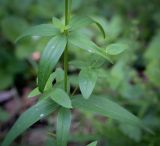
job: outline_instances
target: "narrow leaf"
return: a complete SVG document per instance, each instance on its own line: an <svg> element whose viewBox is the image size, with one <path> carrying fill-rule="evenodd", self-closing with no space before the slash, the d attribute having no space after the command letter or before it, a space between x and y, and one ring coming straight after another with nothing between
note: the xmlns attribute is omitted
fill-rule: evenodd
<svg viewBox="0 0 160 146"><path fill-rule="evenodd" d="M93 142L87 145L88 146L96 146L97 145L97 141L96 141L94 142Z"/></svg>
<svg viewBox="0 0 160 146"><path fill-rule="evenodd" d="M56 137L57 145L55 146L67 146L68 136L69 138L69 133L71 122L71 113L68 109L62 108L61 108L58 114L57 121L57 127L56 131L57 130Z"/></svg>
<svg viewBox="0 0 160 146"><path fill-rule="evenodd" d="M105 38L105 32L101 24L95 20L95 19L90 17L86 17L74 16L71 20L69 26L69 30L72 31L79 30L79 29L87 26L94 23L96 24L102 33L104 38Z"/></svg>
<svg viewBox="0 0 160 146"><path fill-rule="evenodd" d="M41 24L39 25L30 27L30 28L25 31L23 32L25 33L21 33L23 34L19 36L16 40L16 42L25 37L30 36L54 36L58 34L59 34L59 30L56 28L51 24Z"/></svg>
<svg viewBox="0 0 160 146"><path fill-rule="evenodd" d="M42 118L43 118L47 116L53 112L58 108L58 105L50 99L45 99L47 100L42 100L32 107L22 114L16 122L8 133L4 140L2 144L2 146L8 146L21 134L32 125Z"/></svg>
<svg viewBox="0 0 160 146"><path fill-rule="evenodd" d="M89 68L85 68L83 69L82 69L79 75L79 83L80 89L84 98L87 99L91 96L89 95L91 95L96 83L97 77L96 73L94 72L95 71Z"/></svg>
<svg viewBox="0 0 160 146"><path fill-rule="evenodd" d="M106 53L110 55L117 55L121 53L128 48L128 46L124 44L116 43L118 44L113 44L109 45L106 49Z"/></svg>
<svg viewBox="0 0 160 146"><path fill-rule="evenodd" d="M54 89L50 96L52 97L50 98L60 105L66 108L72 108L71 102L70 98L65 91L59 88L55 88L57 89Z"/></svg>
<svg viewBox="0 0 160 146"><path fill-rule="evenodd" d="M38 88L37 86L36 88L31 91L28 96L28 98L34 97L40 95L38 94L42 94L41 93Z"/></svg>
<svg viewBox="0 0 160 146"><path fill-rule="evenodd" d="M93 96L91 97L87 100L84 99L79 96L78 96L74 98L72 103L73 107L88 111L92 112L108 117L116 120L121 122L133 125L138 126L150 132L151 132L144 124L141 120L131 113L116 103L112 101L105 97L101 96Z"/></svg>
<svg viewBox="0 0 160 146"><path fill-rule="evenodd" d="M53 69L57 63L63 52L67 43L67 40L65 36L58 35L60 36L57 36L51 39L48 43L42 54L40 61L39 69L38 74L38 86L40 91L43 92L47 81Z"/></svg>

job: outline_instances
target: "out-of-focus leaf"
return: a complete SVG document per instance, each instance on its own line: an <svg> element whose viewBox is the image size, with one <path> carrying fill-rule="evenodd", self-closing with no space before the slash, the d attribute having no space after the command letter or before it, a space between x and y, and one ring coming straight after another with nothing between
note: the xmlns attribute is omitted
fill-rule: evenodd
<svg viewBox="0 0 160 146"><path fill-rule="evenodd" d="M137 142L139 142L141 140L142 134L141 129L138 127L132 125L124 124L120 124L120 128L124 134L125 134L129 137Z"/></svg>
<svg viewBox="0 0 160 146"><path fill-rule="evenodd" d="M72 67L73 66L77 68L81 68L80 69L85 67L85 66L89 65L89 64L83 61L79 60L72 60L74 61L70 61L69 63Z"/></svg>
<svg viewBox="0 0 160 146"><path fill-rule="evenodd" d="M123 26L123 23L122 18L119 16L115 15L111 20L106 26L106 32L109 37L108 38L112 40L116 39L122 32L124 24Z"/></svg>
<svg viewBox="0 0 160 146"><path fill-rule="evenodd" d="M58 114L57 121L57 127L56 125L57 129L56 129L57 131L56 136L57 146L67 146L68 136L69 138L69 133L71 122L71 114L70 110L63 108L61 108Z"/></svg>
<svg viewBox="0 0 160 146"><path fill-rule="evenodd" d="M44 99L46 100L42 100L32 107L22 114L18 119L6 136L2 144L2 146L8 146L21 134L28 128L42 118L43 118L47 116L53 112L58 108L58 106L55 102L50 99Z"/></svg>
<svg viewBox="0 0 160 146"><path fill-rule="evenodd" d="M18 35L20 35L28 26L25 20L18 17L15 17L11 16L13 17L8 17L3 20L2 21L2 31L5 37L11 41L14 42L15 40L16 37L17 39Z"/></svg>
<svg viewBox="0 0 160 146"><path fill-rule="evenodd" d="M112 55L117 55L121 53L129 47L125 44L115 43L117 44L109 44L111 45L107 46L106 51L107 54Z"/></svg>
<svg viewBox="0 0 160 146"><path fill-rule="evenodd" d="M59 35L61 36L57 36L51 39L48 43L42 54L40 61L39 69L38 74L38 86L40 91L43 92L47 81L51 73L53 68L54 68L62 54L64 50L67 43L67 40L65 36Z"/></svg>
<svg viewBox="0 0 160 146"><path fill-rule="evenodd" d="M146 51L144 55L145 55L145 58L149 60L160 59L160 57L159 53L156 52L159 52L160 40L160 32L158 32L152 39L149 44L149 46L148 46Z"/></svg>
<svg viewBox="0 0 160 146"><path fill-rule="evenodd" d="M4 71L0 71L0 78L1 82L0 86L0 90L6 89L8 87L12 85L13 81L13 74L8 73L4 73Z"/></svg>
<svg viewBox="0 0 160 146"><path fill-rule="evenodd" d="M63 69L59 68L57 68L55 72L56 74L56 82L60 82L64 80L64 73Z"/></svg>
<svg viewBox="0 0 160 146"><path fill-rule="evenodd" d="M54 36L59 34L59 30L56 28L51 24L39 24L41 25L33 26L29 28L16 39L16 42L24 37L31 36Z"/></svg>
<svg viewBox="0 0 160 146"><path fill-rule="evenodd" d="M116 120L121 122L133 125L138 126L152 133L152 131L146 127L142 121L134 115L116 103L103 96L93 96L86 100L82 98L80 97L82 96L77 96L76 98L75 96L72 103L73 107L88 111L92 112L108 117Z"/></svg>
<svg viewBox="0 0 160 146"><path fill-rule="evenodd" d="M81 70L79 76L79 83L80 89L82 94L85 99L88 99L92 93L93 90L95 86L97 78L97 74L94 72L95 71L89 68L85 68Z"/></svg>
<svg viewBox="0 0 160 146"><path fill-rule="evenodd" d="M54 17L52 17L52 22L54 26L55 27L59 29L63 28L64 26L64 25L58 18Z"/></svg>
<svg viewBox="0 0 160 146"><path fill-rule="evenodd" d="M97 141L96 141L94 142L93 142L87 145L88 146L96 146L97 145Z"/></svg>
<svg viewBox="0 0 160 146"><path fill-rule="evenodd" d="M53 89L53 91L50 95L52 100L53 100L60 105L66 108L72 108L71 102L70 98L64 90L57 88L55 89Z"/></svg>
<svg viewBox="0 0 160 146"><path fill-rule="evenodd" d="M152 61L147 65L147 68L145 72L148 78L151 83L157 86L160 86L160 60L156 59Z"/></svg>
<svg viewBox="0 0 160 146"><path fill-rule="evenodd" d="M94 23L96 24L102 33L104 38L105 38L105 32L101 24L94 19L96 18L86 17L74 16L71 20L69 26L69 30L72 31L79 30L79 29L87 26Z"/></svg>

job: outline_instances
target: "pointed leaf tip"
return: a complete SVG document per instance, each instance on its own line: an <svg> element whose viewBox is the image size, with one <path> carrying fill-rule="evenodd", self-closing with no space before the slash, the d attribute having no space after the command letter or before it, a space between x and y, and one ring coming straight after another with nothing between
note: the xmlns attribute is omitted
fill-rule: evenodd
<svg viewBox="0 0 160 146"><path fill-rule="evenodd" d="M59 88L55 88L57 89L53 89L53 92L51 92L50 96L52 100L53 100L60 105L66 108L72 108L72 104L70 98L67 93L63 90Z"/></svg>
<svg viewBox="0 0 160 146"><path fill-rule="evenodd" d="M127 49L128 49L128 46L126 44L116 43L114 44L109 44L111 45L107 46L106 51L107 54L112 55L117 55L123 52Z"/></svg>
<svg viewBox="0 0 160 146"><path fill-rule="evenodd" d="M83 69L82 69L79 75L79 83L80 89L84 98L87 99L89 98L92 93L96 83L97 77L97 76L94 70L93 70L89 68L85 68Z"/></svg>
<svg viewBox="0 0 160 146"><path fill-rule="evenodd" d="M91 143L86 146L96 146L97 145L97 141L95 141Z"/></svg>

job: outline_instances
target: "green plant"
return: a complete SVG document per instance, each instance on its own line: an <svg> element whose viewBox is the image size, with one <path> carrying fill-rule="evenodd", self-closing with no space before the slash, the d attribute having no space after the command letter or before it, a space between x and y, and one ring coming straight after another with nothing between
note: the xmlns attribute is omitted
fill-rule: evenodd
<svg viewBox="0 0 160 146"><path fill-rule="evenodd" d="M11 144L13 140L19 136L23 132L32 125L39 120L49 115L55 111L59 112L58 113L56 130L56 142L57 146L66 146L67 144L70 126L71 124L71 111L73 108L80 109L96 113L119 121L120 122L138 126L149 131L151 131L138 118L117 104L106 97L102 95L99 96L95 95L91 95L98 79L98 72L100 68L103 64L105 59L106 59L113 63L112 57L121 53L128 48L127 47L126 44L116 43L108 45L106 49L102 49L105 47L100 47L90 40L88 36L87 36L81 32L81 28L85 27L93 23L95 23L98 27L102 33L105 39L105 33L103 27L92 17L88 17L72 16L71 11L72 7L72 0L65 0L65 25L58 19L53 17L53 24L43 24L36 26L32 27L21 35L17 40L22 39L23 37L36 35L41 36L48 36L52 37L49 41L42 53L39 66L38 75L38 87L33 90L28 97L32 97L38 95L41 97L38 103L22 114L9 132L2 144L2 146L7 146ZM84 50L91 54L91 60L88 60L88 62L80 61L73 61L70 63L81 69L78 79L79 79L79 85L82 95L75 95L72 93L70 93L70 86L67 71L68 73L68 52L69 48L79 48ZM64 70L59 68L52 73L52 71L56 65L62 55L64 53ZM52 82L55 80L56 82L53 86ZM96 145L96 142L89 145Z"/></svg>

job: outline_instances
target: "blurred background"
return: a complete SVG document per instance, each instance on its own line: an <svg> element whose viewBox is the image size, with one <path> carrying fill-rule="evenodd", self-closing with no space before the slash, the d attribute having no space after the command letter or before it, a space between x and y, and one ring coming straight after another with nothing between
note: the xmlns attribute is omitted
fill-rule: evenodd
<svg viewBox="0 0 160 146"><path fill-rule="evenodd" d="M82 111L73 110L73 116L70 140L69 146L83 146L92 141L99 140L98 146L159 146L160 138L160 8L160 0L73 0L73 13L79 15L91 15L96 17L101 23L105 29L107 36L105 41L94 25L83 30L91 37L91 39L100 45L106 45L110 43L122 41L129 45L129 49L121 55L114 58L115 64L110 64L107 60L99 73L98 82L94 91L97 94L102 94L106 95L123 106L142 119L144 123L154 130L155 136L143 131L137 127L119 123L110 119L105 118ZM36 102L37 98L28 99L27 95L36 85L36 78L38 61L40 56L40 52L47 43L48 38L35 37L24 39L15 45L15 38L28 27L38 24L51 22L52 16L62 18L64 11L64 0L0 0L0 144L7 132L21 113ZM34 125L18 138L12 146L54 146L54 136L47 132L55 132L55 114L38 122ZM69 60L71 61L76 59L88 61L89 55L85 52L70 48ZM77 86L76 78L77 68L71 65L69 68L70 81L73 88ZM57 65L62 67L62 61Z"/></svg>

